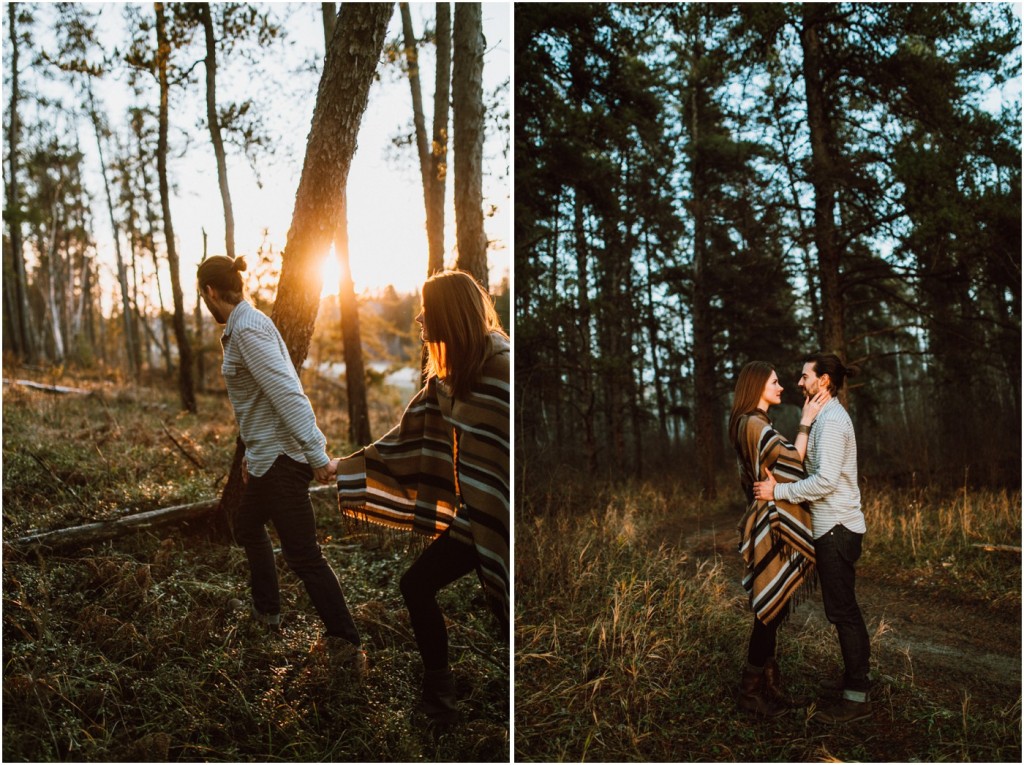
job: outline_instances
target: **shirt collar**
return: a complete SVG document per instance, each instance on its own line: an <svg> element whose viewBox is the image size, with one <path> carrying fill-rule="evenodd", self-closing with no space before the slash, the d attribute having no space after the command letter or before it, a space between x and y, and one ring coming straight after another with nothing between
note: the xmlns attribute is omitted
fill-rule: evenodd
<svg viewBox="0 0 1024 765"><path fill-rule="evenodd" d="M251 305L245 300L238 303L228 316L223 333L223 337L226 338L230 337L232 331L240 316L244 311L251 310Z"/></svg>

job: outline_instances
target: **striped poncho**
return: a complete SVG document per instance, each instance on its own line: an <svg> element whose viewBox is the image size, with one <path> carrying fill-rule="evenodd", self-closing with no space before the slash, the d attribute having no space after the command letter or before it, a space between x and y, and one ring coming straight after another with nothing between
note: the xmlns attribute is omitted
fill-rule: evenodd
<svg viewBox="0 0 1024 765"><path fill-rule="evenodd" d="M474 546L478 554L477 570L490 605L504 625L509 619L510 564L509 485L510 424L509 343L505 337L493 332L481 377L464 400L451 398L445 385L434 378L411 400L397 426L373 444L339 462L337 480L341 510L348 516L396 529L413 531L434 538L451 526L451 536Z"/></svg>
<svg viewBox="0 0 1024 765"><path fill-rule="evenodd" d="M762 623L769 623L781 613L788 602L802 587L813 583L815 558L810 512L805 506L780 500L761 502L753 498L753 482L763 480L770 471L778 483L789 483L806 477L798 451L776 431L765 413L758 410L742 418L737 426L737 448L744 491L750 503L739 524L739 548L747 571L742 582L750 597L751 608Z"/></svg>

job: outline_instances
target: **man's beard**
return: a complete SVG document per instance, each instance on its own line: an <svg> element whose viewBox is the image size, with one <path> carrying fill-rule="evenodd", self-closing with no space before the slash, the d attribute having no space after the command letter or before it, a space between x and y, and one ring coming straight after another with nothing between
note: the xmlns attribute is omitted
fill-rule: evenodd
<svg viewBox="0 0 1024 765"><path fill-rule="evenodd" d="M219 309L209 305L209 309L213 317L218 324L224 325L226 322L226 318L221 313Z"/></svg>

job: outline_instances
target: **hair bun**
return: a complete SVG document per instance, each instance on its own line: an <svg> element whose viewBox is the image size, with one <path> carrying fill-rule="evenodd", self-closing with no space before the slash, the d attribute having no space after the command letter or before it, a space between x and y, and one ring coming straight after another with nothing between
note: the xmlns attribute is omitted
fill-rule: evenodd
<svg viewBox="0 0 1024 765"><path fill-rule="evenodd" d="M247 270L247 265L244 256L239 256L234 259L233 264L234 270L239 272L243 272Z"/></svg>

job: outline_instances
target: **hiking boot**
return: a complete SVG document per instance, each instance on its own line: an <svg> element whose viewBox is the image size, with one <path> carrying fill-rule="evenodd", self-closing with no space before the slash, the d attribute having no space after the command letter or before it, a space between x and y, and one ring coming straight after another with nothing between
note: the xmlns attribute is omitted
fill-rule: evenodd
<svg viewBox="0 0 1024 765"><path fill-rule="evenodd" d="M417 711L427 716L432 724L446 726L455 723L459 717L457 705L457 695L454 682L454 677L449 667L439 670L424 670L423 685L421 700L415 707Z"/></svg>
<svg viewBox="0 0 1024 765"><path fill-rule="evenodd" d="M281 628L281 617L280 613L276 614L267 614L260 612L253 606L251 609L252 618L257 622L266 626L269 631L274 632L280 632Z"/></svg>
<svg viewBox="0 0 1024 765"><path fill-rule="evenodd" d="M872 714L871 700L860 702L842 698L838 703L815 712L812 718L829 724L847 723L870 718Z"/></svg>
<svg viewBox="0 0 1024 765"><path fill-rule="evenodd" d="M845 672L838 669L834 675L824 678L819 682L819 686L822 692L832 695L841 695L846 687ZM868 673L868 680L869 688L874 685L875 675L874 670Z"/></svg>
<svg viewBox="0 0 1024 765"><path fill-rule="evenodd" d="M774 718L786 713L786 707L781 705L767 696L765 692L764 672L758 672L745 668L742 673L738 702L738 706L741 710L752 713L760 717Z"/></svg>
<svg viewBox="0 0 1024 765"><path fill-rule="evenodd" d="M809 696L788 694L784 689L778 664L774 658L768 658L763 670L763 695L778 706L789 708L800 708L808 706L812 700Z"/></svg>

